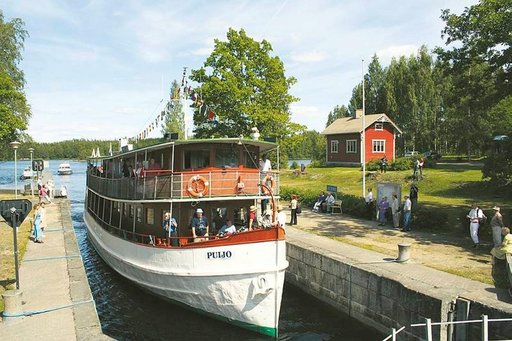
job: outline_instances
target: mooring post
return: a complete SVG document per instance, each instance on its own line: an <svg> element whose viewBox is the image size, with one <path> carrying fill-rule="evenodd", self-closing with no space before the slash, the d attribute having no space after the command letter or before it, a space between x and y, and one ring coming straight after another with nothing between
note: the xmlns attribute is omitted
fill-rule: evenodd
<svg viewBox="0 0 512 341"><path fill-rule="evenodd" d="M410 250L411 244L398 244L398 247L399 255L396 261L401 263L406 262L410 259Z"/></svg>
<svg viewBox="0 0 512 341"><path fill-rule="evenodd" d="M23 312L22 303L22 290L6 290L2 295L4 302L4 321L6 321L22 317Z"/></svg>

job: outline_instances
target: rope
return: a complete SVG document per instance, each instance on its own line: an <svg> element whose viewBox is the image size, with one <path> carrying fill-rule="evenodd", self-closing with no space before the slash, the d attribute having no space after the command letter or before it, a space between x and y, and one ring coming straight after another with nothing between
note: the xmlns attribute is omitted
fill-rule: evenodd
<svg viewBox="0 0 512 341"><path fill-rule="evenodd" d="M16 314L11 314L4 311L3 314L2 312L3 317L19 317L30 316L45 313L54 311L83 304L89 303L93 303L95 301L92 299L90 299L86 301L80 301L65 305L61 306L54 307L41 310L30 311L26 311L22 313Z"/></svg>
<svg viewBox="0 0 512 341"><path fill-rule="evenodd" d="M46 260L61 259L76 258L81 257L79 254L77 255L59 256L55 256L36 258L25 259L22 261L27 262L35 261Z"/></svg>

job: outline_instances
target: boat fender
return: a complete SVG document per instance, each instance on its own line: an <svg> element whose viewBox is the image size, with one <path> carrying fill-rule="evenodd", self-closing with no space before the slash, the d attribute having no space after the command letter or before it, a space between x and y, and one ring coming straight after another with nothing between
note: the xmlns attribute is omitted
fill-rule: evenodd
<svg viewBox="0 0 512 341"><path fill-rule="evenodd" d="M204 177L199 175L194 175L196 176L193 176L189 179L188 186L187 190L190 195L194 197L202 197L206 194L207 194L209 183Z"/></svg>
<svg viewBox="0 0 512 341"><path fill-rule="evenodd" d="M253 278L254 295L265 295L269 294L273 290L269 285L267 280L265 276L261 275L254 279Z"/></svg>
<svg viewBox="0 0 512 341"><path fill-rule="evenodd" d="M267 195L271 195L271 191L272 193L274 191L275 183L273 176L269 174L270 175L266 175L262 182L263 184L268 186L270 188L270 192L269 189L266 187L262 186L263 192ZM270 186L266 185L270 182Z"/></svg>

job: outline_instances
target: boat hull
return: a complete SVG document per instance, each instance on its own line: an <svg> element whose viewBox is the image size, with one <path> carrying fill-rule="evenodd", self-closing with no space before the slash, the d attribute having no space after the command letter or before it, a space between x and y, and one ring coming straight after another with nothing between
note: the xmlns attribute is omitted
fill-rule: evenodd
<svg viewBox="0 0 512 341"><path fill-rule="evenodd" d="M58 170L58 175L70 175L72 174L72 170Z"/></svg>
<svg viewBox="0 0 512 341"><path fill-rule="evenodd" d="M85 212L84 217L88 230L88 235L97 252L107 264L120 274L151 293L212 317L267 335L276 336L285 272L288 265L285 254L285 240L274 240L251 243L208 246L193 248L162 248L134 243L113 235L103 229L92 217L89 213Z"/></svg>

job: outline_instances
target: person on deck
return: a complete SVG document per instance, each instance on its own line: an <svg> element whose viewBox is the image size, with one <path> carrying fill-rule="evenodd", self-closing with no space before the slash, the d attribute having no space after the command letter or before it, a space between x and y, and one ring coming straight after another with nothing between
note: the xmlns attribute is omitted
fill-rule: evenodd
<svg viewBox="0 0 512 341"><path fill-rule="evenodd" d="M203 215L203 211L200 207L196 211L196 215L192 220L191 227L192 231L192 235L194 239L194 241L200 241L205 239L203 238L198 238L200 237L207 236L209 232L209 228L208 219L204 216Z"/></svg>
<svg viewBox="0 0 512 341"><path fill-rule="evenodd" d="M221 237L233 234L237 232L235 225L233 225L231 220L229 218L227 221L226 219L226 224L222 226L219 230L218 235Z"/></svg>
<svg viewBox="0 0 512 341"><path fill-rule="evenodd" d="M257 213L257 208L255 205L251 205L250 207L248 225L248 230L251 231L258 228Z"/></svg>
<svg viewBox="0 0 512 341"><path fill-rule="evenodd" d="M277 213L278 211L277 218L277 223L284 229L285 229L286 223L287 217L286 219L286 214L283 210L283 206L282 205L278 205L277 208Z"/></svg>
<svg viewBox="0 0 512 341"><path fill-rule="evenodd" d="M179 244L177 238L176 240L177 234L177 228L178 226L175 218L171 217L171 215L169 212L165 212L164 217L162 224L162 225L164 232L164 238L166 238L166 240L169 236L171 239L171 245L174 246L178 246Z"/></svg>

